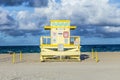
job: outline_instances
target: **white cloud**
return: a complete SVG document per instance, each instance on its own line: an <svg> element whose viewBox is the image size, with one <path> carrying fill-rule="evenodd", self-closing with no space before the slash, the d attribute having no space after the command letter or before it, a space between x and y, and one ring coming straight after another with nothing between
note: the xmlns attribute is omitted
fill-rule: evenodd
<svg viewBox="0 0 120 80"><path fill-rule="evenodd" d="M54 0L49 0L48 6L46 7L35 8L35 11L32 13L31 13L27 11L22 11L18 12L17 17L16 19L18 20L20 25L19 29L29 29L27 30L38 29L39 27L43 27L46 23L47 25L49 21L51 19L70 19L72 23L73 24L81 26L84 25L92 25L96 26L100 25L105 26L119 26L120 24L120 9L113 5L111 5L109 4L109 0L73 0L61 0L61 3L59 3Z"/></svg>
<svg viewBox="0 0 120 80"><path fill-rule="evenodd" d="M17 14L16 18L21 19L26 19L27 17L28 15L29 17L29 12L27 11L19 11Z"/></svg>
<svg viewBox="0 0 120 80"><path fill-rule="evenodd" d="M16 26L16 21L10 16L8 11L3 9L3 8L0 7L0 30L11 29L12 29L16 28L15 24Z"/></svg>
<svg viewBox="0 0 120 80"><path fill-rule="evenodd" d="M19 12L18 12L16 16L16 20L20 22L19 23L18 29L23 30L37 30L39 25L37 24L39 23L35 23L38 21L35 20L36 16L35 17L33 13L29 13L28 11L21 11Z"/></svg>
<svg viewBox="0 0 120 80"><path fill-rule="evenodd" d="M43 7L37 8L34 9L34 12L25 11L19 11L16 13L15 11L15 15L13 16L14 17L17 22L18 22L18 25L17 30L25 30L29 31L36 30L41 30L39 31L44 32L43 30L43 26L46 25L48 25L50 19L70 19L72 24L77 25L79 30L77 31L81 31L84 33L80 34L85 36L90 35L94 32L95 36L98 34L99 35L103 35L108 36L105 34L113 31L119 34L120 20L120 8L119 8L115 5L110 4L109 1L110 0L61 0L61 2L56 2L56 0L49 0L48 5L47 7ZM3 17L0 19L2 20L5 20L1 23L6 23L4 22L5 21L8 21L3 19L6 19ZM105 27L108 26L109 26L109 28ZM14 16L17 15L15 17ZM14 15L14 12L13 13ZM87 32L87 35L86 34Z"/></svg>
<svg viewBox="0 0 120 80"><path fill-rule="evenodd" d="M104 27L104 30L107 32L116 32L120 33L120 27L109 26L105 26L107 27Z"/></svg>
<svg viewBox="0 0 120 80"><path fill-rule="evenodd" d="M96 25L105 24L110 25L108 24L120 25L120 9L113 5L110 5L109 0L73 0L75 1L71 0L61 0L61 3L54 2L56 1L54 0L49 0L48 7L42 8L35 8L35 13L39 13L41 16L45 16L49 19L70 19L74 22L72 23L79 24L77 23L82 24L86 24L84 25L89 24Z"/></svg>
<svg viewBox="0 0 120 80"><path fill-rule="evenodd" d="M8 17L9 16L8 13L9 15L8 11L7 11L0 7L0 25L8 23L10 23L10 19L9 21Z"/></svg>
<svg viewBox="0 0 120 80"><path fill-rule="evenodd" d="M109 0L73 0L61 0L61 3L54 2L56 1L54 0L50 0L48 4L48 7L42 8L35 8L35 13L40 14L40 16L46 16L48 20L53 19L70 19L72 22L72 24L77 25L81 32L81 29L83 33L81 33L81 35L86 36L91 36L89 35L100 37L120 37L120 29L119 31L120 25L120 8L119 8L115 5L113 5L109 3ZM109 26L109 28L106 28L106 26ZM115 32L115 36L114 34Z"/></svg>

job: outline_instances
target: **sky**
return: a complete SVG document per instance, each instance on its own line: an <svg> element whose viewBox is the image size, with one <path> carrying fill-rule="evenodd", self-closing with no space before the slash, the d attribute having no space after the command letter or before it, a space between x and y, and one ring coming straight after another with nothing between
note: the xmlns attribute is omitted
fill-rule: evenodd
<svg viewBox="0 0 120 80"><path fill-rule="evenodd" d="M101 44L120 44L120 0L0 0L0 46L15 45L39 45L40 41L39 43L40 36L47 36L49 35L49 31L44 30L44 26L47 25L49 25L49 21L52 19L67 19L71 20L71 25L77 26L77 29L73 31L71 31L71 35L76 35L81 36L81 43L82 45Z"/></svg>

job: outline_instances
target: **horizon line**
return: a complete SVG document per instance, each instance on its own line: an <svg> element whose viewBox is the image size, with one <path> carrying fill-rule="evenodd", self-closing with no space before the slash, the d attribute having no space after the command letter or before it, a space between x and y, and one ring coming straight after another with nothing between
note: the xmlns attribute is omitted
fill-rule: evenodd
<svg viewBox="0 0 120 80"><path fill-rule="evenodd" d="M86 45L120 45L120 44L81 44L81 46ZM41 46L39 45L0 45L0 47L3 46Z"/></svg>

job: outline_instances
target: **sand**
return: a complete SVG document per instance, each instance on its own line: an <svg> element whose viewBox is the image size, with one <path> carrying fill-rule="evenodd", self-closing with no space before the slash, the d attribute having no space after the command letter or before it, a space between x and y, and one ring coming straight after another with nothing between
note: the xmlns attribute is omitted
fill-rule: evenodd
<svg viewBox="0 0 120 80"><path fill-rule="evenodd" d="M39 54L24 54L23 56L23 60L21 63L19 60L19 55L16 56L17 59L15 64L13 64L11 59L12 55L8 54L0 54L0 80L119 80L120 78L120 52L101 52L103 53L98 52L100 61L97 63L96 64L95 60L91 59L91 55L90 58L83 60L80 62L40 62L39 59ZM84 54L90 55L90 53L81 53Z"/></svg>

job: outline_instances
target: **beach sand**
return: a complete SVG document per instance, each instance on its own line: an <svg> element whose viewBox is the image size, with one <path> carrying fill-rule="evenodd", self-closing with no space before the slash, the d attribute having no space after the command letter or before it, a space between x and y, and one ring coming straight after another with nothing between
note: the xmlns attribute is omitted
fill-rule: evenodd
<svg viewBox="0 0 120 80"><path fill-rule="evenodd" d="M91 57L90 53L83 53L81 54L86 54L90 56L90 58L83 60L80 62L40 62L39 57L39 53L31 54L23 54L23 59L21 63L19 60L19 55L16 55L16 62L14 65L12 62L12 55L8 54L0 54L0 80L119 80L120 78L120 52L100 52L98 53L99 57L99 61L100 60L97 64Z"/></svg>

